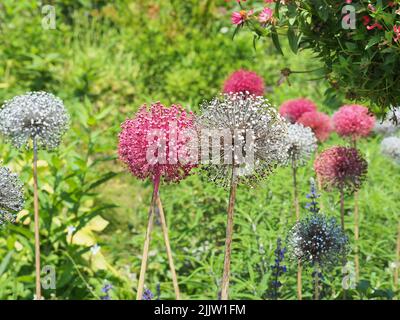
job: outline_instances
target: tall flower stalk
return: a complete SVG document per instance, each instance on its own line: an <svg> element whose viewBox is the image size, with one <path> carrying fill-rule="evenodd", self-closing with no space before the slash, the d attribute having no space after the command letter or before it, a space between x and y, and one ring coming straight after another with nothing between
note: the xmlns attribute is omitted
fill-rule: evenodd
<svg viewBox="0 0 400 320"><path fill-rule="evenodd" d="M137 300L141 300L143 296L145 278L151 238L155 214L159 214L175 294L176 299L180 300L180 291L168 234L168 230L165 216L159 193L161 178L166 182L178 182L188 176L195 165L196 156L192 157L190 145L194 131L194 119L192 114L186 112L180 105L172 105L169 109L158 102L154 104L148 109L144 104L134 118L126 120L122 125L122 130L119 136L119 145L118 150L120 159L125 163L131 173L140 179L151 179L153 183L153 192L149 211L147 227L144 243L137 293Z"/></svg>
<svg viewBox="0 0 400 320"><path fill-rule="evenodd" d="M333 116L333 123L335 131L343 138L349 140L351 147L357 149L357 142L359 139L367 137L371 132L375 125L375 117L369 113L368 108L360 105L343 105ZM354 193L354 226L355 248L355 263L356 279L358 282L360 270L358 250L359 232L359 193L357 189Z"/></svg>
<svg viewBox="0 0 400 320"><path fill-rule="evenodd" d="M298 195L297 176L297 172L298 168L305 165L317 147L317 140L311 129L300 124L290 124L288 130L287 142L288 146L288 164L290 164L292 170L293 186L293 198L296 220L296 221L300 221L300 212ZM302 269L300 260L298 264L297 285L297 296L300 301L302 298Z"/></svg>
<svg viewBox="0 0 400 320"><path fill-rule="evenodd" d="M241 93L223 94L202 105L202 115L198 118L197 128L200 139L200 144L202 168L211 181L229 189L229 199L227 213L224 265L221 286L221 299L226 301L229 297L230 270L234 221L234 210L237 188L241 184L253 186L273 172L276 166L284 163L287 158L287 145L285 141L287 134L287 123L263 97L251 95L247 92ZM210 139L214 142L210 151L209 143Z"/></svg>
<svg viewBox="0 0 400 320"><path fill-rule="evenodd" d="M36 299L42 299L41 289L40 268L40 229L39 206L39 194L37 170L38 154L38 149L52 150L56 149L59 145L64 134L67 130L69 125L69 116L62 101L52 94L44 92L29 92L23 95L17 96L6 102L0 112L0 132L18 148L24 147L33 149L33 170L34 192L34 221L35 243L35 263L36 285Z"/></svg>

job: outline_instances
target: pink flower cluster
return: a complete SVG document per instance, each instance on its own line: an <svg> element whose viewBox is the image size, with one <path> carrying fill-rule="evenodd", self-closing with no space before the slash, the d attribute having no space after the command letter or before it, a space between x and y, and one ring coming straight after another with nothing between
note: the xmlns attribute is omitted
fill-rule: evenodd
<svg viewBox="0 0 400 320"><path fill-rule="evenodd" d="M314 163L314 168L317 174L321 179L323 187L329 190L333 188L352 193L359 189L366 177L368 165L366 160L362 156L356 148L335 146L324 151L317 157Z"/></svg>
<svg viewBox="0 0 400 320"><path fill-rule="evenodd" d="M254 13L254 10L248 10L250 11L243 10L232 12L231 19L232 24L239 26L243 25L247 19L248 20ZM262 24L270 23L274 23L275 20L273 16L274 10L268 7L266 7L259 13L258 18L259 22ZM275 2L272 0L267 0L264 2L269 3Z"/></svg>
<svg viewBox="0 0 400 320"><path fill-rule="evenodd" d="M240 70L233 72L224 83L223 90L224 93L237 93L241 92L243 93L247 92L256 96L264 96L264 82L262 78L257 73L241 69Z"/></svg>
<svg viewBox="0 0 400 320"><path fill-rule="evenodd" d="M333 116L333 122L335 131L342 137L347 137L353 140L353 141L366 136L371 132L374 127L375 123L375 117L369 113L368 108L358 105L343 105Z"/></svg>
<svg viewBox="0 0 400 320"><path fill-rule="evenodd" d="M330 117L325 113L314 111L306 112L301 115L297 122L298 123L302 124L307 127L310 127L314 133L319 142L323 142L328 139L332 131L332 126Z"/></svg>
<svg viewBox="0 0 400 320"><path fill-rule="evenodd" d="M314 112L318 109L314 102L308 99L304 98L300 98L298 99L293 99L285 101L280 107L279 112L285 118L292 123L295 123L300 118L303 113L308 112Z"/></svg>
<svg viewBox="0 0 400 320"><path fill-rule="evenodd" d="M156 183L161 177L168 182L178 182L189 174L192 168L195 167L194 161L190 161L190 151L187 146L190 141L190 133L194 128L194 118L192 113L187 113L180 105L173 105L169 108L165 107L159 102L152 105L148 111L146 105L142 106L136 115L134 119L127 119L121 126L122 130L119 135L119 142L118 151L120 160L124 162L133 175L141 179L152 178Z"/></svg>

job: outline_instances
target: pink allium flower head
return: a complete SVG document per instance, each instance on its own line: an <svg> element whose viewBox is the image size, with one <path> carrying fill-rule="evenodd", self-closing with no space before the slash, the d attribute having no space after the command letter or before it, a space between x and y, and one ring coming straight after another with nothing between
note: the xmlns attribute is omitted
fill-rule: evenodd
<svg viewBox="0 0 400 320"><path fill-rule="evenodd" d="M303 113L317 110L317 108L314 102L308 99L304 98L300 98L296 99L293 99L285 101L280 107L279 112L285 118L292 123L298 122L297 121Z"/></svg>
<svg viewBox="0 0 400 320"><path fill-rule="evenodd" d="M335 188L345 191L351 194L360 188L366 177L368 166L367 162L356 148L335 146L324 151L315 159L314 168L321 180L323 187L328 190Z"/></svg>
<svg viewBox="0 0 400 320"><path fill-rule="evenodd" d="M264 92L264 82L262 78L257 73L241 69L240 70L233 72L225 82L224 84L223 91L225 93L246 93L252 94L256 96L263 96Z"/></svg>
<svg viewBox="0 0 400 320"><path fill-rule="evenodd" d="M332 131L332 126L330 117L325 113L314 111L309 112L304 112L301 116L297 121L297 122L311 128L320 143L328 139Z"/></svg>
<svg viewBox="0 0 400 320"><path fill-rule="evenodd" d="M356 140L362 137L366 136L371 132L375 125L375 117L369 113L368 108L358 105L343 105L333 116L333 123L335 131L341 136L351 138L352 140Z"/></svg>
<svg viewBox="0 0 400 320"><path fill-rule="evenodd" d="M194 157L190 154L190 149L188 145L191 139L191 135L194 131L194 118L192 113L187 113L180 105L173 105L169 108L165 107L159 102L154 104L148 109L146 105L142 106L136 115L134 119L127 119L121 126L122 130L119 135L119 142L118 151L120 160L124 162L133 175L141 179L151 178L154 182L158 181L161 177L168 182L178 182L187 176L195 165Z"/></svg>

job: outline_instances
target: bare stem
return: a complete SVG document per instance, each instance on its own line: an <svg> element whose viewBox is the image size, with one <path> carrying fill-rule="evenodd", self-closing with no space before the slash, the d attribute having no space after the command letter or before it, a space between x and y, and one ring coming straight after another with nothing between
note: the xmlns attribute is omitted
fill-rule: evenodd
<svg viewBox="0 0 400 320"><path fill-rule="evenodd" d="M318 267L315 267L314 270L314 300L319 300L319 274Z"/></svg>
<svg viewBox="0 0 400 320"><path fill-rule="evenodd" d="M227 214L226 240L225 245L225 251L224 266L222 282L221 287L221 300L228 300L229 292L230 263L231 259L231 248L233 233L233 225L234 207L236 195L237 186L236 175L236 168L235 165L232 169L232 176L231 181L229 202Z"/></svg>
<svg viewBox="0 0 400 320"><path fill-rule="evenodd" d="M40 231L39 224L39 210L38 189L37 166L38 155L37 154L37 143L36 139L33 139L33 156L34 154L33 163L33 171L34 193L34 221L35 243L35 260L36 282L36 299L41 301L41 291L40 260L40 240L39 229Z"/></svg>
<svg viewBox="0 0 400 320"><path fill-rule="evenodd" d="M294 202L294 204L296 217L296 221L299 221L300 219L299 201L298 196L297 179L296 175L297 173L297 169L294 162L294 157L292 160L293 186ZM302 269L301 262L299 259L298 263L297 278L297 292L298 300L302 300Z"/></svg>
<svg viewBox="0 0 400 320"><path fill-rule="evenodd" d="M297 171L296 167L293 164L292 168L293 176L293 186L294 200L294 204L296 217L296 221L299 221L300 217L299 202L298 196L297 179L296 175Z"/></svg>
<svg viewBox="0 0 400 320"><path fill-rule="evenodd" d="M301 262L302 261L298 260L298 264L297 279L297 292L298 300L302 300L302 267Z"/></svg>
<svg viewBox="0 0 400 320"><path fill-rule="evenodd" d="M148 220L148 224L146 232L142 258L140 273L137 292L136 300L142 300L144 288L144 281L147 267L147 263L149 251L149 247L151 238L151 233L153 228L154 220L154 210L156 198L156 194L158 193L159 182L160 178L156 177L154 180L154 188L150 207L149 212Z"/></svg>
<svg viewBox="0 0 400 320"><path fill-rule="evenodd" d="M340 190L340 204L341 222L341 227L343 232L345 231L344 216L344 191L342 187ZM343 257L342 264L343 268L343 272L345 272L346 259L347 258ZM346 300L347 298L347 291L348 290L344 289L343 294L343 299Z"/></svg>
<svg viewBox="0 0 400 320"><path fill-rule="evenodd" d="M172 255L172 251L170 245L167 226L163 208L158 192L157 194L156 203L159 211L160 217L166 248L170 269L172 277L176 300L180 300L180 294L177 277L174 264Z"/></svg>
<svg viewBox="0 0 400 320"><path fill-rule="evenodd" d="M358 281L359 277L359 259L358 250L359 230L359 214L358 197L359 195L357 190L354 194L354 225L355 245L355 271L356 281ZM351 142L353 148L357 149L357 141L354 137Z"/></svg>
<svg viewBox="0 0 400 320"><path fill-rule="evenodd" d="M398 286L399 269L400 265L400 222L399 220L398 227L397 239L396 254L396 262L394 276L394 283L395 289L397 292Z"/></svg>
<svg viewBox="0 0 400 320"><path fill-rule="evenodd" d="M359 236L359 215L358 196L358 191L356 191L354 195L354 224L355 244L355 265L356 281L358 281L359 277L359 271L360 273L359 266L358 244Z"/></svg>
<svg viewBox="0 0 400 320"><path fill-rule="evenodd" d="M341 226L343 232L345 230L344 217L344 191L342 187L340 190L340 206L341 222Z"/></svg>

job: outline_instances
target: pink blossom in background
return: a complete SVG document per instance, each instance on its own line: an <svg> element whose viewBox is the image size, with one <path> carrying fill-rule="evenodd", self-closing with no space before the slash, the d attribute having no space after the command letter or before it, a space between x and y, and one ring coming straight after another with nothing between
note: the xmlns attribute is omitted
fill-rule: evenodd
<svg viewBox="0 0 400 320"><path fill-rule="evenodd" d="M371 22L371 20L370 16L366 15L365 14L362 18L363 25L366 26Z"/></svg>
<svg viewBox="0 0 400 320"><path fill-rule="evenodd" d="M400 40L400 26L394 26L393 28L394 34L394 38L393 38L395 42L399 42Z"/></svg>
<svg viewBox="0 0 400 320"><path fill-rule="evenodd" d="M289 121L292 123L298 122L297 121L303 113L307 112L316 111L317 107L314 102L308 99L304 98L299 98L297 99L293 99L285 101L280 107L279 109L279 113Z"/></svg>
<svg viewBox="0 0 400 320"><path fill-rule="evenodd" d="M358 190L365 179L367 174L368 164L357 149L349 147L334 146L320 153L315 160L314 164L314 168L321 181L324 188L329 190L335 188L352 193Z"/></svg>
<svg viewBox="0 0 400 320"><path fill-rule="evenodd" d="M256 73L252 71L248 71L240 68L240 70L233 72L224 83L223 90L224 93L239 93L239 92L252 94L256 96L264 96L264 83L263 78Z"/></svg>
<svg viewBox="0 0 400 320"><path fill-rule="evenodd" d="M371 132L375 125L375 117L369 113L368 108L360 105L343 105L333 116L333 123L335 131L341 136L350 138L354 140L367 136Z"/></svg>
<svg viewBox="0 0 400 320"><path fill-rule="evenodd" d="M376 28L380 29L378 30L383 30L383 29L382 25L377 22L373 23L375 24L369 25L366 27L368 31L369 30L374 30Z"/></svg>
<svg viewBox="0 0 400 320"><path fill-rule="evenodd" d="M180 105L173 105L168 108L159 103L152 104L149 110L145 105L141 107L136 115L133 119L127 119L121 126L122 130L119 135L119 142L118 151L120 160L125 163L132 174L140 179L150 178L154 181L159 180L160 177L169 182L177 182L186 177L194 166L195 161L191 161L188 145L191 139L189 133L194 130L194 117L192 113L187 113ZM157 146L165 146L158 150Z"/></svg>
<svg viewBox="0 0 400 320"><path fill-rule="evenodd" d="M330 117L326 114L321 112L312 111L310 112L304 112L301 116L296 122L302 124L305 126L311 128L319 142L323 142L328 139L332 131L332 126Z"/></svg>
<svg viewBox="0 0 400 320"><path fill-rule="evenodd" d="M271 8L265 7L259 15L258 20L259 18L260 23L266 23L271 21L273 17L273 10Z"/></svg>

